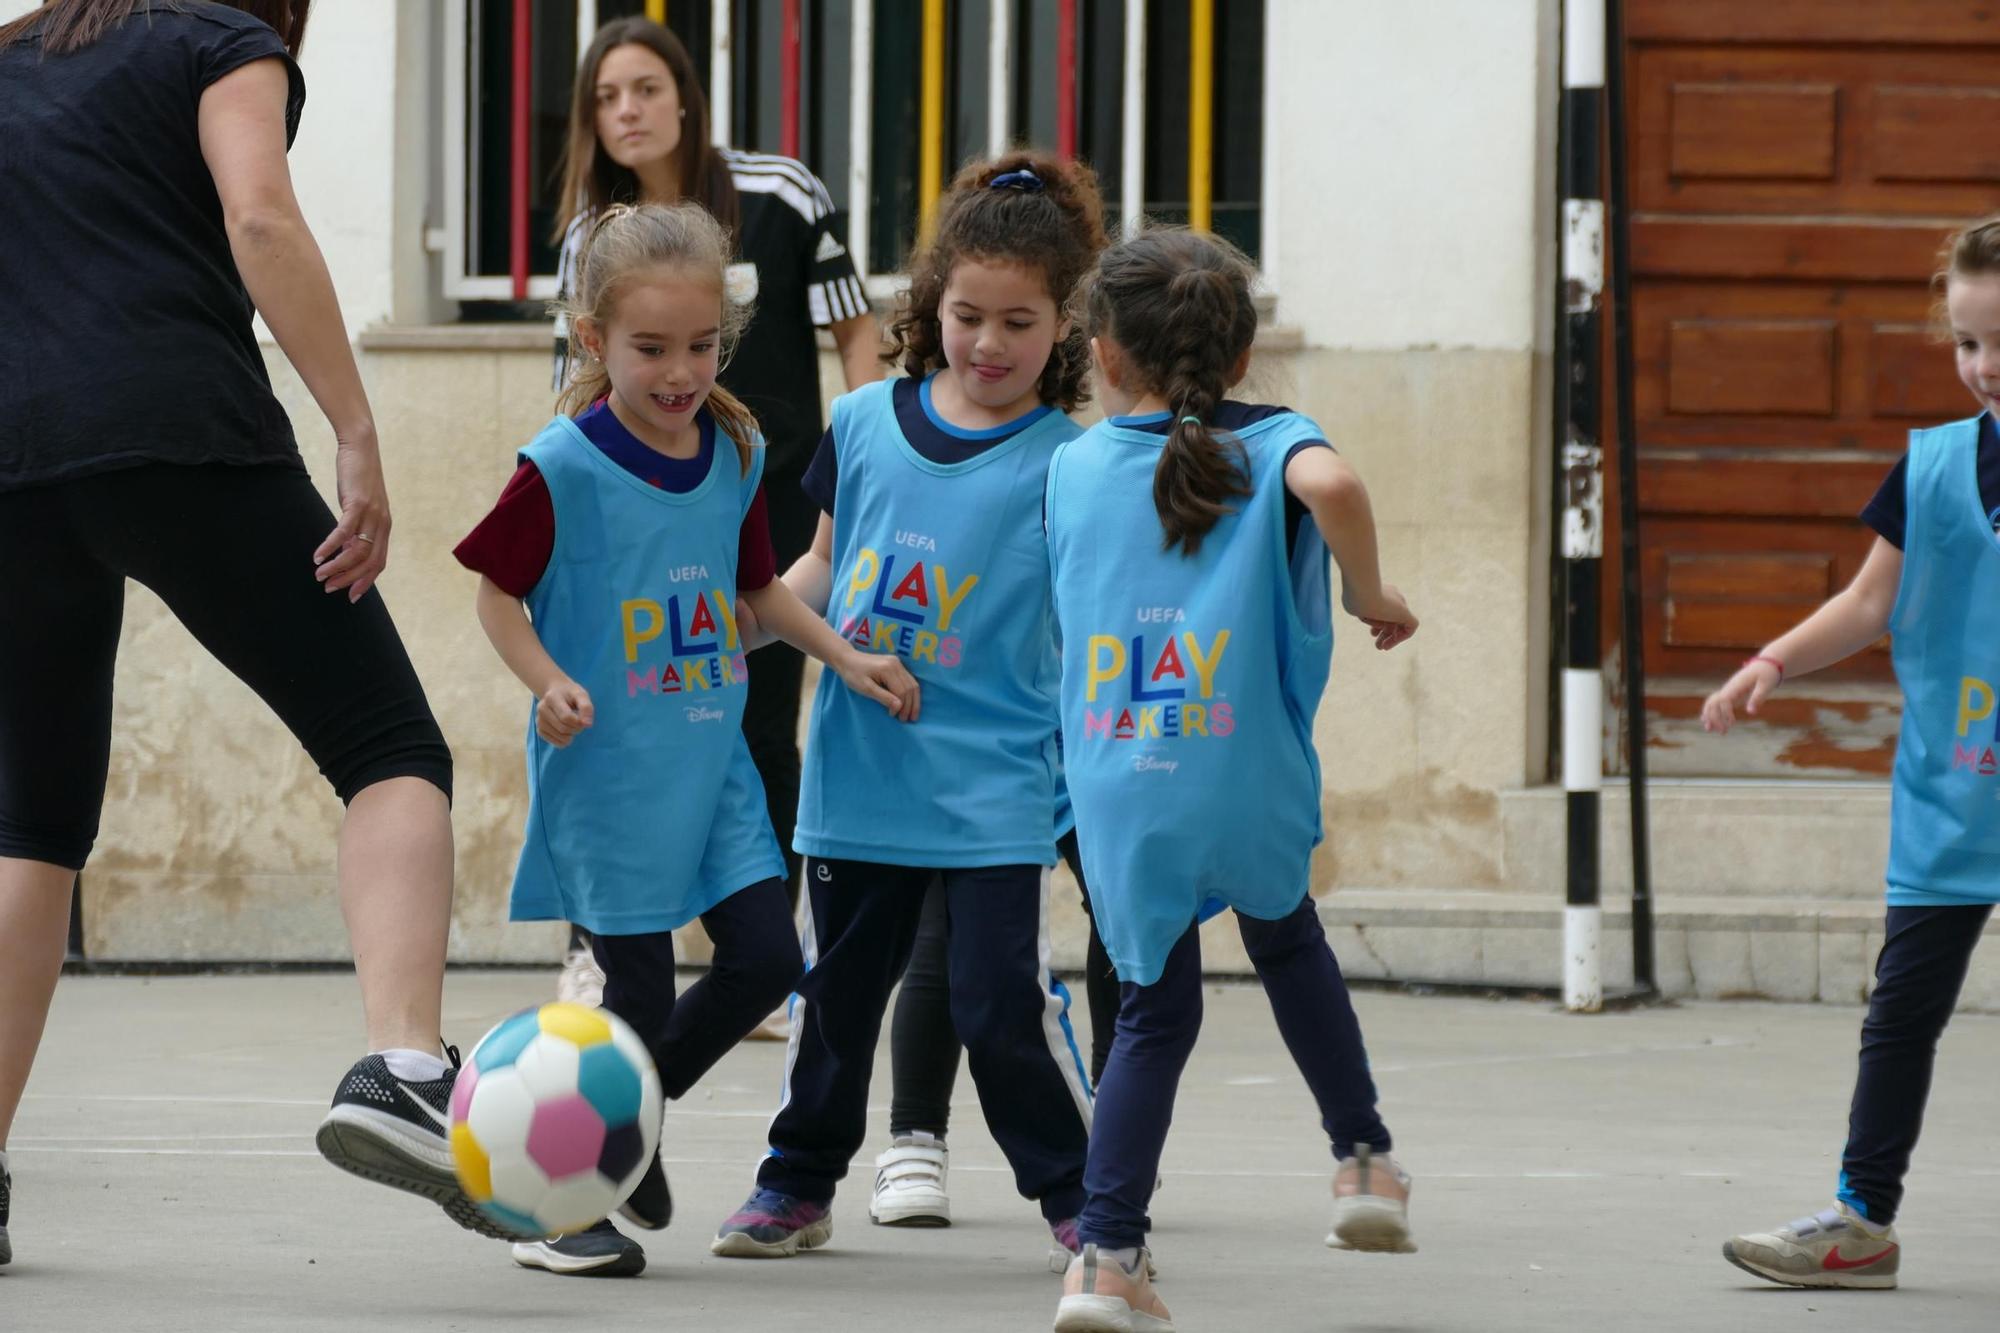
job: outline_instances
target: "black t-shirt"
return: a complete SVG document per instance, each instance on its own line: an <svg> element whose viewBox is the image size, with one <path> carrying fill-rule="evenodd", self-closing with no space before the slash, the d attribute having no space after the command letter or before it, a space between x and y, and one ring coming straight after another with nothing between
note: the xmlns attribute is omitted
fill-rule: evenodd
<svg viewBox="0 0 2000 1333"><path fill-rule="evenodd" d="M740 298L754 276L753 315L719 381L755 413L767 447L767 477L773 487L790 485L806 466L823 427L815 330L870 311L845 243L846 215L834 207L825 187L803 164L782 156L721 149L738 196L739 215L733 239L737 262L730 275L732 294ZM575 265L591 219L586 214L573 222L565 238L558 271L558 287L566 296L572 290ZM564 372L563 332L558 325L558 380Z"/></svg>
<svg viewBox="0 0 2000 1333"><path fill-rule="evenodd" d="M143 463L300 463L289 422L273 394L252 327L253 308L233 262L218 196L198 144L198 104L207 86L251 61L282 59L291 81L287 134L295 133L304 94L302 77L273 30L245 13L220 4L189 3L184 12L157 11L127 19L88 48L46 60L36 33L0 52L0 399L0 490L11 490Z"/></svg>
<svg viewBox="0 0 2000 1333"><path fill-rule="evenodd" d="M1861 512L1862 521L1899 550L1904 549L1907 520L1907 457L1907 453L1894 466L1878 490ZM1980 422L1976 466L1981 504L1996 528L2000 531L2000 434L1991 415L1983 415Z"/></svg>
<svg viewBox="0 0 2000 1333"><path fill-rule="evenodd" d="M982 430L969 430L951 425L938 416L928 401L930 383L936 373L922 380L902 377L891 384L892 403L897 423L905 439L921 457L943 466L965 462L1002 443L1056 409L1042 405L1001 426ZM838 487L838 458L831 431L824 433L800 484L807 495L826 515L834 513Z"/></svg>

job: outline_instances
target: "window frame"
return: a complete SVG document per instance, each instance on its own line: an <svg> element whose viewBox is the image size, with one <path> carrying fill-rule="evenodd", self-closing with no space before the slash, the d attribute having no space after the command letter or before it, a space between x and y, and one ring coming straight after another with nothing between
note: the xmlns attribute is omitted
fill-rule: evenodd
<svg viewBox="0 0 2000 1333"><path fill-rule="evenodd" d="M479 127L469 105L475 0L444 0L442 57L444 101L443 225L430 233L430 248L441 256L443 297L461 301L513 301L513 275L468 273L472 215L471 164L477 160ZM849 249L868 297L880 307L892 302L902 282L897 271L872 272L869 227L873 210L874 0L851 0L848 95L849 159L846 185ZM1123 0L1124 30L1119 218L1120 229L1129 230L1143 217L1147 128L1144 111L1149 60L1146 32L1151 5L1184 3L1188 0ZM989 6L986 151L1003 152L1011 140L1016 33L1012 0L994 0ZM728 147L732 131L733 60L750 56L734 52L732 0L710 0L709 99L713 143ZM1280 192L1273 177L1271 113L1277 102L1272 79L1265 77L1260 111L1265 127L1261 147L1258 293L1267 298L1275 292ZM598 26L598 0L575 0L577 51L586 49ZM1286 0L1267 0L1263 56L1266 73L1272 68L1272 45L1283 24L1271 20ZM556 295L556 275L531 272L526 288L530 300L548 300Z"/></svg>

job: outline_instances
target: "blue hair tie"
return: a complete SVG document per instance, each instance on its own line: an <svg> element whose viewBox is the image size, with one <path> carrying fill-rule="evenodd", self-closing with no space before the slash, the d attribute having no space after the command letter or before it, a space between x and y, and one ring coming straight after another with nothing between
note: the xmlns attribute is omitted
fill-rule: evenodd
<svg viewBox="0 0 2000 1333"><path fill-rule="evenodd" d="M1199 417L1190 414L1181 417L1180 424L1186 425L1190 424L1198 426L1203 424Z"/></svg>
<svg viewBox="0 0 2000 1333"><path fill-rule="evenodd" d="M988 189L1010 189L1030 193L1043 193L1046 184L1032 169L1023 168L1001 174L989 181Z"/></svg>

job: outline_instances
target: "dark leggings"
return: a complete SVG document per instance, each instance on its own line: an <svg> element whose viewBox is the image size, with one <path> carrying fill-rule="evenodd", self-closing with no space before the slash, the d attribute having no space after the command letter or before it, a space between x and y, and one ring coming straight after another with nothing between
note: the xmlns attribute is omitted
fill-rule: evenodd
<svg viewBox="0 0 2000 1333"><path fill-rule="evenodd" d="M757 650L750 662L750 678L742 727L764 787L770 818L787 863L790 902L797 907L801 859L792 846L802 776L798 732L804 670L804 655L787 644L777 641ZM767 473L764 486L776 567L780 575L810 547L821 511L803 492L799 472L788 470Z"/></svg>
<svg viewBox="0 0 2000 1333"><path fill-rule="evenodd" d="M922 1131L943 1139L948 1131L950 1106L960 1062L961 1043L951 1017L948 915L942 885L934 883L927 892L911 957L902 979L891 1028L892 1084L890 1119L892 1137ZM1090 921L1087 957L1086 990L1091 1023L1090 1081L1094 1086L1100 1078L1110 1051L1119 1005L1119 982L1095 928L1074 832L1059 840L1059 847L1083 891L1086 919Z"/></svg>
<svg viewBox="0 0 2000 1333"><path fill-rule="evenodd" d="M1936 1045L1949 1020L1992 906L1889 907L1868 1011L1863 1026L1858 1069L1838 1196L1874 1223L1893 1222L1903 1194L1903 1180L1920 1133L1934 1067Z"/></svg>
<svg viewBox="0 0 2000 1333"><path fill-rule="evenodd" d="M678 996L672 932L589 936L591 948L605 975L603 1007L626 1021L649 1047L658 1069L664 1097L678 1099L780 1003L798 982L805 967L782 880L770 879L742 888L699 917L715 949L709 970Z"/></svg>
<svg viewBox="0 0 2000 1333"><path fill-rule="evenodd" d="M1148 985L1124 984L1113 1052L1098 1091L1084 1183L1088 1201L1078 1219L1078 1238L1112 1249L1143 1245L1151 1222L1147 1215L1180 1079L1198 1036L1203 1013L1199 926L1191 926L1170 952L1158 981ZM1388 1153L1393 1142L1376 1109L1376 1094L1358 1021L1312 897L1306 896L1296 910L1275 922L1236 916L1244 948L1264 988L1282 1038L1316 1101L1335 1159L1351 1156L1357 1142Z"/></svg>
<svg viewBox="0 0 2000 1333"><path fill-rule="evenodd" d="M0 849L0 854L81 869L97 836L108 770L114 671L128 577L149 587L205 649L261 697L301 743L344 803L375 782L405 776L422 778L451 794L450 755L379 592L351 604L344 593L327 594L314 577L313 554L336 520L303 470L296 467L150 464L0 495Z"/></svg>

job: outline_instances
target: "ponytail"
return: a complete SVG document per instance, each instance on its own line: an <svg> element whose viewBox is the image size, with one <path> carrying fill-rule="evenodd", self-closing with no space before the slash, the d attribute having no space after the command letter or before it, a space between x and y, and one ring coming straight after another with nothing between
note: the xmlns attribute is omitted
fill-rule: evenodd
<svg viewBox="0 0 2000 1333"><path fill-rule="evenodd" d="M1116 342L1144 389L1165 400L1174 416L1154 477L1153 498L1162 528L1164 549L1195 555L1218 522L1252 491L1247 455L1239 439L1209 424L1255 334L1257 316L1250 292L1250 265L1240 253L1219 238L1175 228L1153 228L1105 252L1084 300L1090 336L1106 336Z"/></svg>

